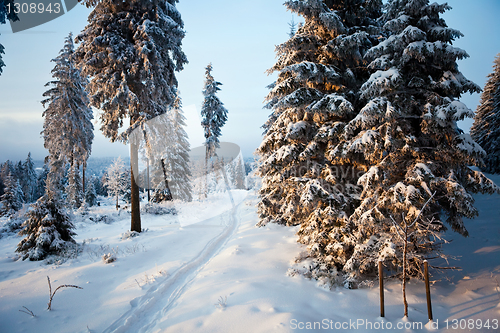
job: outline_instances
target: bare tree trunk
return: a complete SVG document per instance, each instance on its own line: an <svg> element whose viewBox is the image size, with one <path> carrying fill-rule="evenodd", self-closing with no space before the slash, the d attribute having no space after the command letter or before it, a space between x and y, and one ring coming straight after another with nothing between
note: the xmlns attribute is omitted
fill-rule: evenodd
<svg viewBox="0 0 500 333"><path fill-rule="evenodd" d="M82 166L82 184L84 199L85 197L85 174L86 164L85 162Z"/></svg>
<svg viewBox="0 0 500 333"><path fill-rule="evenodd" d="M117 192L116 197L116 210L120 209L119 208L119 197Z"/></svg>
<svg viewBox="0 0 500 333"><path fill-rule="evenodd" d="M205 166L205 184L204 195L206 199L208 195L208 170L209 152L209 147L207 143L206 148Z"/></svg>
<svg viewBox="0 0 500 333"><path fill-rule="evenodd" d="M149 161L149 157L147 160L147 190L148 204L151 200L150 195L150 174Z"/></svg>
<svg viewBox="0 0 500 333"><path fill-rule="evenodd" d="M165 159L161 159L162 170L163 172L165 185L167 193L166 200L171 201L173 198L169 187L166 170L164 160Z"/></svg>
<svg viewBox="0 0 500 333"><path fill-rule="evenodd" d="M138 148L136 143L131 140L130 145L130 156L131 170L130 168L131 176L131 231L141 232L142 228L141 227L140 204L139 188L134 177L136 171L138 174Z"/></svg>

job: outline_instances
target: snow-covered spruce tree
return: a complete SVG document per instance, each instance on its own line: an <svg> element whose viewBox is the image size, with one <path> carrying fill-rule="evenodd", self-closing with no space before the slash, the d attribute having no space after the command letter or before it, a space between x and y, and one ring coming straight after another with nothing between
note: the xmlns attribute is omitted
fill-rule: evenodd
<svg viewBox="0 0 500 333"><path fill-rule="evenodd" d="M474 123L470 131L472 138L485 150L486 154L484 161L483 171L490 173L500 173L500 52L494 62L493 71L490 75L482 94L480 104L477 109Z"/></svg>
<svg viewBox="0 0 500 333"><path fill-rule="evenodd" d="M301 224L298 241L309 246L305 256L313 259L313 264L303 273L316 278L333 278L349 258L349 248L338 249L334 246L342 241L344 228L358 204L359 192L356 184L360 173L368 168L364 164L344 160L343 129L349 121L355 117L361 104L358 91L369 75L363 56L368 49L377 42L378 32L376 20L381 15L381 1L289 1L285 3L288 9L304 17L305 23L290 40L277 47L278 61L268 72L278 72L278 78L267 97L267 107L274 111L265 125L266 133L258 152L261 157L258 171L262 178L259 207L260 226L270 222L288 225Z"/></svg>
<svg viewBox="0 0 500 333"><path fill-rule="evenodd" d="M366 53L365 58L370 61L371 76L361 88L361 97L367 102L360 112L344 129L345 159L371 166L360 178L357 184L362 187L361 202L339 236L339 241L331 244L333 251L326 253L332 257L348 251L348 261L342 266L348 280L358 280L375 273L378 260L382 260L386 267L395 271L401 266L403 244L397 236L398 227L391 220L400 225L409 225L415 220L426 201L432 198L418 220L409 240L407 273L412 276L423 276L421 269L423 260L436 255L436 239L432 234L444 229L444 221L462 235L468 236L462 217L472 218L478 215L471 192L492 193L499 189L481 173L472 170L467 166L476 164L483 150L457 127L457 121L474 115L458 98L465 92L478 92L480 88L461 74L456 61L468 56L466 52L451 45L454 40L462 35L459 31L449 28L440 15L450 7L425 0L389 0L383 19L385 31L388 37Z"/></svg>
<svg viewBox="0 0 500 333"><path fill-rule="evenodd" d="M31 157L31 153L29 153L27 158L23 164L24 175L23 176L23 192L25 196L25 202L30 203L35 201L35 193L37 180L37 176L34 165L33 160Z"/></svg>
<svg viewBox="0 0 500 333"><path fill-rule="evenodd" d="M10 173L11 175L14 171L14 169L11 161L9 160L7 160L7 161L0 165L0 179L2 180L1 184L2 186L0 189L0 195L4 193L3 192L5 185L5 180Z"/></svg>
<svg viewBox="0 0 500 333"><path fill-rule="evenodd" d="M106 186L108 194L116 198L116 209L119 210L119 196L124 194L127 186L127 182L126 175L129 175L125 171L125 166L122 159L119 157L115 159L112 165L110 165L106 171L106 178L104 184Z"/></svg>
<svg viewBox="0 0 500 333"><path fill-rule="evenodd" d="M85 200L86 204L90 207L95 206L97 203L97 198L96 183L99 181L97 177L93 176L87 181L87 183L85 189Z"/></svg>
<svg viewBox="0 0 500 333"><path fill-rule="evenodd" d="M53 177L56 173L52 171L58 168L52 165L51 170L47 179L47 192L33 204L31 209L27 214L27 220L21 225L22 229L18 234L27 236L17 245L16 252L22 253L22 259L37 260L43 260L49 255L59 253L75 243L74 239L71 237L75 235L73 224L62 203L60 196L60 189L57 191L57 176Z"/></svg>
<svg viewBox="0 0 500 333"><path fill-rule="evenodd" d="M150 190L155 189L154 202L163 201L173 200L170 188L171 170L167 167L165 158L173 144L173 125L169 116L169 110L168 112L154 118L145 122L129 135L129 142L137 145L139 153L146 167L139 176L137 182L139 186L148 189L148 202L150 198Z"/></svg>
<svg viewBox="0 0 500 333"><path fill-rule="evenodd" d="M96 6L88 18L89 23L77 38L80 44L77 50L78 58L84 74L91 77L88 89L92 105L102 110L100 117L102 133L113 142L118 140L125 141L130 133L144 122L165 113L175 98L174 88L178 85L174 73L182 69L187 60L181 49L181 42L185 34L181 17L175 6L177 0L160 1L138 0L125 1L117 0L104 0L86 2ZM133 168L138 165L137 145L131 143L131 230L141 232L139 190L135 178L137 171ZM121 136L118 131L126 117L131 125Z"/></svg>
<svg viewBox="0 0 500 333"><path fill-rule="evenodd" d="M24 178L25 174L24 165L22 161L18 161L16 165L15 164L14 172L12 175L18 180L21 186L21 188L23 188Z"/></svg>
<svg viewBox="0 0 500 333"><path fill-rule="evenodd" d="M14 176L10 173L3 180L5 188L4 187L4 192L0 197L0 216L5 216L10 217L22 208L22 205L24 201L24 196L18 179L14 178Z"/></svg>
<svg viewBox="0 0 500 333"><path fill-rule="evenodd" d="M62 196L63 191L62 178L64 174L64 167L66 164L66 157L60 156L58 152L49 153L47 158L48 166L48 171L45 183L45 194L30 206L33 208L27 213L27 218L21 226L21 230L18 234L26 236L17 246L16 252L23 253L23 259L40 260L51 254L57 254L64 250L76 242L72 237L75 233L73 231L74 227L64 206Z"/></svg>
<svg viewBox="0 0 500 333"><path fill-rule="evenodd" d="M13 163L9 160L8 160L2 164L0 170L0 178L1 176L4 180L11 172L11 174L15 172L15 169Z"/></svg>
<svg viewBox="0 0 500 333"><path fill-rule="evenodd" d="M162 115L144 123L142 127L133 132L130 136L130 140L138 142L142 157L147 166L141 175L141 187L155 190L154 201L155 202L177 199L188 201L192 200L190 179L191 173L189 166L189 144L185 130L185 119L182 112L182 108L180 96L178 95L166 114Z"/></svg>
<svg viewBox="0 0 500 333"><path fill-rule="evenodd" d="M99 181L100 186L96 186L96 188L98 195L107 196L109 195L106 186L104 185L106 181L107 177L107 173L108 172L104 171Z"/></svg>
<svg viewBox="0 0 500 333"><path fill-rule="evenodd" d="M84 170L91 151L92 142L94 137L92 120L93 115L85 89L86 80L81 77L80 70L75 66L73 38L71 33L66 37L64 46L57 58L50 60L56 64L52 72L52 76L55 80L47 83L51 88L42 95L46 98L41 103L47 107L43 114L45 118L43 133L44 139L44 144L51 155L56 155L69 163L73 182L69 190L72 194L67 198L71 201L70 205L77 209L76 204L81 204L81 199L77 199L83 197L83 182L79 174L80 164ZM81 184L74 184L75 179L79 180Z"/></svg>
<svg viewBox="0 0 500 333"><path fill-rule="evenodd" d="M215 80L211 73L213 69L211 62L206 68L206 78L203 91L204 99L201 111L202 120L201 124L204 130L206 151L205 160L205 177L208 182L209 164L215 162L211 160L215 155L216 149L220 147L219 137L221 136L221 129L227 121L227 110L216 94L220 90L219 86L223 84ZM208 184L206 184L205 197L208 195Z"/></svg>
<svg viewBox="0 0 500 333"><path fill-rule="evenodd" d="M170 170L171 179L170 184L170 188L173 198L185 201L192 201L191 171L189 166L190 162L189 151L190 153L190 146L185 128L186 124L182 109L182 105L179 93L169 113L169 116L173 131L173 136L166 152L169 154L164 157L166 167Z"/></svg>
<svg viewBox="0 0 500 333"><path fill-rule="evenodd" d="M242 159L241 155L237 157L236 165L234 167L234 180L235 188L238 189L245 189L245 173L244 166L242 162L243 159Z"/></svg>
<svg viewBox="0 0 500 333"><path fill-rule="evenodd" d="M46 193L46 181L49 171L49 169L47 163L44 163L44 164L41 171L38 175L36 181L36 185L34 195L34 201L38 200L41 197Z"/></svg>

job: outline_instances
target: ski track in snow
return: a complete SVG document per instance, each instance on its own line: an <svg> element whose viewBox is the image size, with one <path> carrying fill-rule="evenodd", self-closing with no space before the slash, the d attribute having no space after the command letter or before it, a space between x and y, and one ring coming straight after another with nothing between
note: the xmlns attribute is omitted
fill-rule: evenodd
<svg viewBox="0 0 500 333"><path fill-rule="evenodd" d="M141 333L151 332L155 327L157 322L166 316L174 305L176 301L184 292L189 285L210 260L216 256L224 247L227 242L235 232L240 223L236 215L236 211L241 205L244 201L233 207L230 211L211 218L206 221L223 217L225 215L229 217L229 222L220 234L209 241L200 253L159 284L150 288L144 295L131 301L132 308L124 314L104 331L104 333L140 332Z"/></svg>

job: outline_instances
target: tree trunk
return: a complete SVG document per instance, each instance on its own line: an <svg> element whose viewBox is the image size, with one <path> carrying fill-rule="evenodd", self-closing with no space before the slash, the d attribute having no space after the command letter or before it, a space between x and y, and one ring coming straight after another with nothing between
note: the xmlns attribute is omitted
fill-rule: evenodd
<svg viewBox="0 0 500 333"><path fill-rule="evenodd" d="M167 201L171 201L173 198L169 187L166 170L165 166L164 159L161 159L162 171L163 171L164 179L167 195L166 194L166 199Z"/></svg>
<svg viewBox="0 0 500 333"><path fill-rule="evenodd" d="M119 201L118 192L116 195L116 210L120 209L119 208Z"/></svg>
<svg viewBox="0 0 500 333"><path fill-rule="evenodd" d="M131 140L130 143L130 160L131 166L130 170L131 176L131 231L141 232L140 201L139 188L136 182L135 177L135 173L138 172L138 148L136 143Z"/></svg>
<svg viewBox="0 0 500 333"><path fill-rule="evenodd" d="M205 182L204 195L206 199L208 195L208 170L209 152L209 146L207 142L206 146L206 150L205 165Z"/></svg>
<svg viewBox="0 0 500 333"><path fill-rule="evenodd" d="M150 195L150 174L149 161L149 157L147 160L147 192L148 204L151 200Z"/></svg>
<svg viewBox="0 0 500 333"><path fill-rule="evenodd" d="M82 166L82 186L84 198L85 198L85 174L86 164L85 162Z"/></svg>

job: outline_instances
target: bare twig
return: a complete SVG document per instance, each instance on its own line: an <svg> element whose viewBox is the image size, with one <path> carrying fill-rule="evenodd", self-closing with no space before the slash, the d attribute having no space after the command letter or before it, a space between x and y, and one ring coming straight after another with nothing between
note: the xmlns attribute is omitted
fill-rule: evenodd
<svg viewBox="0 0 500 333"><path fill-rule="evenodd" d="M218 300L218 302L219 303L213 304L217 307L221 309L224 309L226 307L227 301L227 297L226 295L223 299L221 295Z"/></svg>
<svg viewBox="0 0 500 333"><path fill-rule="evenodd" d="M31 315L32 317L36 317L36 316L32 311L27 308L28 307L23 306L24 309L18 310L21 312Z"/></svg>
<svg viewBox="0 0 500 333"><path fill-rule="evenodd" d="M74 285L61 285L56 288L52 294L52 291L51 284L49 276L47 276L48 281L50 298L49 299L48 306L47 310L51 310L51 304L54 296L57 291L62 288L73 288L82 289L84 288Z"/></svg>
<svg viewBox="0 0 500 333"><path fill-rule="evenodd" d="M414 222L415 223L417 222L420 217L420 216L428 204L433 198L436 195L437 191L435 191L430 198L426 201L424 205L420 211Z"/></svg>

